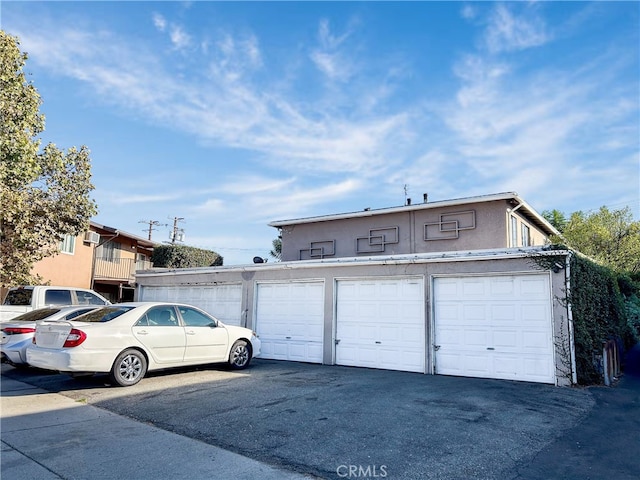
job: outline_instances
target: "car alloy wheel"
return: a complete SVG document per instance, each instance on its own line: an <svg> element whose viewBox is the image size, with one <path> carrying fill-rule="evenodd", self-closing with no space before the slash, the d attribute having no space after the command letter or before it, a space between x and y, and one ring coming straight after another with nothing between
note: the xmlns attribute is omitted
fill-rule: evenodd
<svg viewBox="0 0 640 480"><path fill-rule="evenodd" d="M143 378L146 373L147 367L146 357L139 351L132 348L121 353L117 358L111 370L110 377L113 383L122 386L130 386L136 384Z"/></svg>
<svg viewBox="0 0 640 480"><path fill-rule="evenodd" d="M245 368L249 365L251 358L251 350L247 342L243 340L237 340L234 344L230 352L229 362L232 367L236 369L241 369Z"/></svg>

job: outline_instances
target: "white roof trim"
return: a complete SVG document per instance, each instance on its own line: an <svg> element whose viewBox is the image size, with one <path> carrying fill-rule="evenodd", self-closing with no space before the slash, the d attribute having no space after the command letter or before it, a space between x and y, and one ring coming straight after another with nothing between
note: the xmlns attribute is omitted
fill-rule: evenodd
<svg viewBox="0 0 640 480"><path fill-rule="evenodd" d="M535 255L551 256L556 255L564 256L571 252L567 250L551 250L546 247L523 247L515 249L498 249L431 253L342 258L281 262L232 266L206 267L183 269L157 269L140 271L136 271L136 278L172 275L186 275L231 272L242 272L264 270L286 270L343 266L382 265L391 265L472 261L523 258Z"/></svg>
<svg viewBox="0 0 640 480"><path fill-rule="evenodd" d="M354 218L358 218L395 213L463 205L472 203L498 201L503 200L515 200L519 204L543 226L547 228L552 234L561 235L544 217L539 214L515 192L505 192L502 193L431 202L377 209L338 214L334 214L303 218L295 219L274 221L267 224L275 228L293 225Z"/></svg>

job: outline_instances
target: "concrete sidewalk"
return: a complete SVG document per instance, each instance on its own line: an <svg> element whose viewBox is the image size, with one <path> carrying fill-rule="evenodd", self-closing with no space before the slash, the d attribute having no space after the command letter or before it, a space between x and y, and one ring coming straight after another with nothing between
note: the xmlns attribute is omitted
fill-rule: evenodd
<svg viewBox="0 0 640 480"><path fill-rule="evenodd" d="M14 480L91 479L151 478L174 480L178 478L201 479L306 479L313 478L279 469L222 449L108 412L61 395L49 392L3 376L1 384L2 391L0 421L2 446L1 457L1 477Z"/></svg>

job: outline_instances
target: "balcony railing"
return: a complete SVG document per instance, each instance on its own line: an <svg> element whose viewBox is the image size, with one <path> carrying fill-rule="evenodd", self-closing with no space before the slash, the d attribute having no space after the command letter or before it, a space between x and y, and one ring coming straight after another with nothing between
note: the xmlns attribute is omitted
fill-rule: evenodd
<svg viewBox="0 0 640 480"><path fill-rule="evenodd" d="M152 267L152 263L149 261L136 260L132 258L116 258L112 259L96 258L94 276L95 279L128 281L132 281L136 270L149 269Z"/></svg>

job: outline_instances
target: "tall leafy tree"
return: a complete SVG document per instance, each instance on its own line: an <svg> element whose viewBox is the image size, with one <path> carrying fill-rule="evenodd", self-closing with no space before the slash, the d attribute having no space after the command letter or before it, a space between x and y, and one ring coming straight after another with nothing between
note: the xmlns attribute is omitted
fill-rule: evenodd
<svg viewBox="0 0 640 480"><path fill-rule="evenodd" d="M627 272L633 274L640 273L640 221L633 221L632 211L628 208L611 211L603 206L596 212L589 214L579 211L573 213L562 232L565 241L572 247L596 260L600 263L618 272Z"/></svg>
<svg viewBox="0 0 640 480"><path fill-rule="evenodd" d="M567 224L567 220L563 212L556 209L550 211L546 210L542 212L542 216L554 227L560 232L563 232Z"/></svg>
<svg viewBox="0 0 640 480"><path fill-rule="evenodd" d="M20 51L20 40L0 29L0 274L0 283L2 287L38 282L30 273L34 263L57 252L59 243L64 235L78 235L88 227L89 220L96 212L96 204L90 197L90 193L94 188L91 182L91 163L88 149L84 146L79 149L72 147L65 153L50 143L41 149L41 142L38 136L44 130L45 118L40 112L41 98L33 84L28 81L23 70L28 56Z"/></svg>

